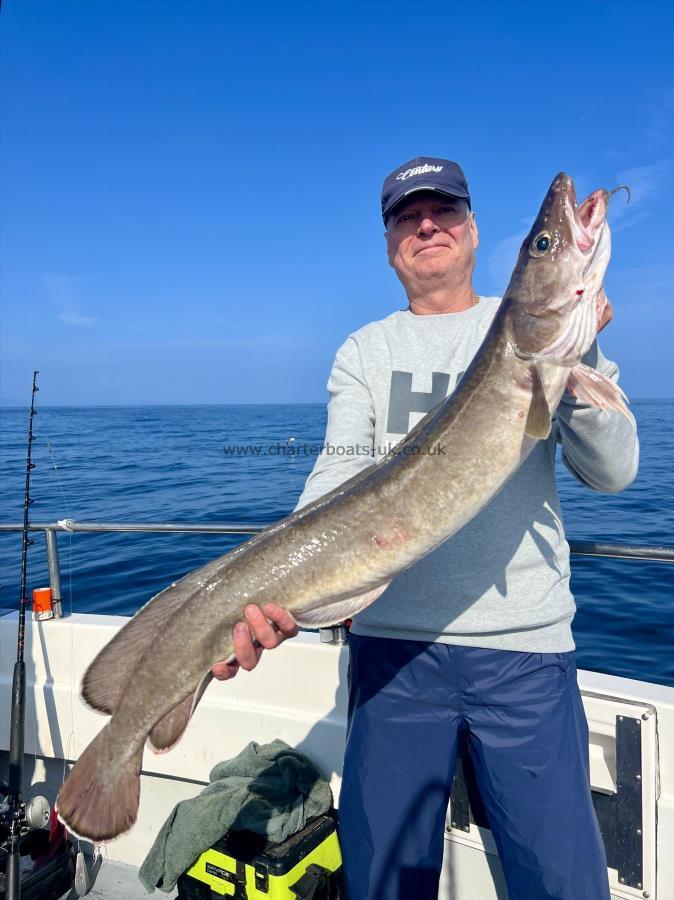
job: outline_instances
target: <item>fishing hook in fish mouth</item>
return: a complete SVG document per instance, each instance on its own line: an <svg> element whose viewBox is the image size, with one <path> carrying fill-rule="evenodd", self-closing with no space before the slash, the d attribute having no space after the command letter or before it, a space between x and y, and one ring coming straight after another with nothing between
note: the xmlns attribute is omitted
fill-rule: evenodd
<svg viewBox="0 0 674 900"><path fill-rule="evenodd" d="M627 203L631 203L631 191L627 185L619 185L608 193L608 200L610 200L613 195L622 190L624 190L627 194Z"/></svg>

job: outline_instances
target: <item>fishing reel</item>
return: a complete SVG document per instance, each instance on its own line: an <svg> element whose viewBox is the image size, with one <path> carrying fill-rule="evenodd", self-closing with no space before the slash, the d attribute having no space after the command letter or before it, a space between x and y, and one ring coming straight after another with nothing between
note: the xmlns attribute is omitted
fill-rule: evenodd
<svg viewBox="0 0 674 900"><path fill-rule="evenodd" d="M36 796L13 807L8 786L0 782L0 900L10 897L9 890L8 867L12 850L12 830L18 839L20 897L24 900L55 900L70 889L75 875L75 855L71 844L59 834L52 833L52 818L50 802L43 796Z"/></svg>
<svg viewBox="0 0 674 900"><path fill-rule="evenodd" d="M10 835L13 818L20 834L22 852L33 853L47 843L51 819L51 807L48 800L42 796L35 796L25 803L20 803L13 811L10 799L8 786L2 782L0 786L0 867L2 863L4 845ZM31 839L31 832L46 832Z"/></svg>
<svg viewBox="0 0 674 900"><path fill-rule="evenodd" d="M22 803L18 810L18 816L20 827L30 831L44 829L48 830L50 826L51 808L49 801L44 797L39 795L32 798L26 803ZM2 829L6 828L8 832L11 825L11 810L9 800L9 789L6 784L0 783L0 836L2 840Z"/></svg>

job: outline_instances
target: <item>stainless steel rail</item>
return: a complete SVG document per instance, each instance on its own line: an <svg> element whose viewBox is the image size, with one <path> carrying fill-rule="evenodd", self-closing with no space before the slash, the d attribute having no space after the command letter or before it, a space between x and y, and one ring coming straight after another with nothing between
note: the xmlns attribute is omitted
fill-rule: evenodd
<svg viewBox="0 0 674 900"><path fill-rule="evenodd" d="M618 544L599 542L570 540L569 545L572 554L578 556L602 557L606 558L647 560L674 563L674 548L659 546L623 544Z"/></svg>
<svg viewBox="0 0 674 900"><path fill-rule="evenodd" d="M230 523L197 524L193 523L130 523L82 522L67 519L52 523L33 523L29 525L29 530L45 532L47 536L57 532L80 533L187 533L212 534L237 534L246 535L258 533L268 526L264 524ZM670 563L674 562L674 548L660 545L642 545L570 540L569 543L572 555L625 559L636 559ZM17 532L22 530L23 525L14 523L0 523L0 532Z"/></svg>
<svg viewBox="0 0 674 900"><path fill-rule="evenodd" d="M254 534L269 526L262 524L229 524L225 523L207 524L179 523L115 523L77 522L68 518L54 523L29 523L29 530L36 531L68 532L77 533L111 533L115 532L180 533ZM22 531L23 525L0 523L0 532Z"/></svg>

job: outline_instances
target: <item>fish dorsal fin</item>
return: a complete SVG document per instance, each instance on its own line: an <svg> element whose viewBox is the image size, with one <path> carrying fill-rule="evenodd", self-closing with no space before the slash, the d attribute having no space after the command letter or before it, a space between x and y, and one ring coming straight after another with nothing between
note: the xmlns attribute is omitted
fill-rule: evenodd
<svg viewBox="0 0 674 900"><path fill-rule="evenodd" d="M530 371L532 382L532 397L525 428L526 434L535 439L546 439L550 433L551 427L551 415L539 372L536 366L531 366Z"/></svg>
<svg viewBox="0 0 674 900"><path fill-rule="evenodd" d="M293 611L293 617L299 626L312 628L327 627L349 619L365 609L379 597L388 586L390 582L386 583L368 591L318 607L300 612Z"/></svg>
<svg viewBox="0 0 674 900"><path fill-rule="evenodd" d="M619 386L597 370L584 364L579 364L571 370L567 384L567 388L577 399L606 411L612 409L619 412L631 420L631 416L626 405L627 397Z"/></svg>
<svg viewBox="0 0 674 900"><path fill-rule="evenodd" d="M210 669L203 677L195 692L187 697L156 723L149 735L149 740L152 750L157 753L162 753L172 748L181 738L200 700L213 677Z"/></svg>

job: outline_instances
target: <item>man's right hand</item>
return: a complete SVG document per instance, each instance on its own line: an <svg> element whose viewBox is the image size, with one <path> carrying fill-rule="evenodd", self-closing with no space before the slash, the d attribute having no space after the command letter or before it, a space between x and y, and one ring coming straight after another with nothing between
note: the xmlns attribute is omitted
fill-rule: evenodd
<svg viewBox="0 0 674 900"><path fill-rule="evenodd" d="M245 621L238 622L233 629L234 651L235 660L218 662L212 666L212 674L216 679L226 680L235 676L240 667L249 671L255 668L264 649L273 649L285 640L296 635L299 630L291 614L283 608L274 604L267 604L262 608L251 604L244 609Z"/></svg>

